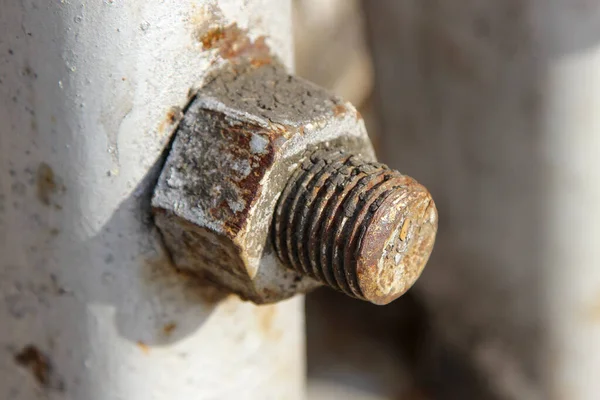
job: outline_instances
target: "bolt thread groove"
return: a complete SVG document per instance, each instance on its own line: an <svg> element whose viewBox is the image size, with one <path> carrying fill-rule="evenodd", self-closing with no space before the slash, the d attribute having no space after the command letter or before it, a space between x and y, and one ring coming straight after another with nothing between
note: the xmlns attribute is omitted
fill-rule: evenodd
<svg viewBox="0 0 600 400"><path fill-rule="evenodd" d="M273 241L276 253L285 265L353 297L364 299L357 270L358 253L366 231L380 205L391 195L403 190L407 183L408 178L382 164L366 161L338 150L322 150L314 153L305 159L292 175L277 203L273 225Z"/></svg>

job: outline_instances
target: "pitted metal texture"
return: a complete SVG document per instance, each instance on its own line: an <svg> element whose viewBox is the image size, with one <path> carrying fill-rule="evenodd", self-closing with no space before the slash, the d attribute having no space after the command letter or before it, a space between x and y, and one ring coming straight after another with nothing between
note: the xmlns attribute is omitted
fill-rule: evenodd
<svg viewBox="0 0 600 400"><path fill-rule="evenodd" d="M419 277L432 251L437 229L437 211L429 192L413 179L378 163L338 150L319 150L307 156L292 175L277 204L272 231L274 247L282 263L350 296L379 304L387 304L406 292Z"/></svg>

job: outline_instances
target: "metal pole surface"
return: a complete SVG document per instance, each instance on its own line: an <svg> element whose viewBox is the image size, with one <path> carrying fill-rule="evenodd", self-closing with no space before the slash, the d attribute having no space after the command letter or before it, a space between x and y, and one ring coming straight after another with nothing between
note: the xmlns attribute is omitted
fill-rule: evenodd
<svg viewBox="0 0 600 400"><path fill-rule="evenodd" d="M302 399L304 388L303 300L301 296L275 305L258 307L232 296L223 297L198 282L174 273L148 214L151 187L158 171L155 165L169 139L180 109L188 100L188 91L202 81L217 55L202 48L201 35L213 26L236 23L254 37L265 35L269 46L289 67L292 63L291 8L289 0L145 1L24 1L0 0L0 398L19 400L48 399L96 400L237 399Z"/></svg>

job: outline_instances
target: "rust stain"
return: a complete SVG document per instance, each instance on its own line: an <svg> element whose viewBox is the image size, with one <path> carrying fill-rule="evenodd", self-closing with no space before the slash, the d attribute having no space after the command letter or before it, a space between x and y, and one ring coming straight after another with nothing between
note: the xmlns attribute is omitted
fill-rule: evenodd
<svg viewBox="0 0 600 400"><path fill-rule="evenodd" d="M251 208L259 197L262 189L261 181L265 173L275 162L275 148L274 143L279 137L280 132L270 132L259 126L249 123L244 123L237 126L232 126L223 114L205 109L206 114L211 116L211 120L215 121L216 128L220 130L221 135L226 138L229 143L223 152L231 154L233 160L249 160L251 164L251 170L246 176L233 178L237 194L235 201L243 205L240 210L232 210L228 204L226 197L208 211L215 219L224 220L224 230L232 237L244 228ZM253 153L251 146L251 139L254 134L268 138L268 142L263 152L257 154ZM232 171L230 175L235 175L236 171Z"/></svg>
<svg viewBox="0 0 600 400"><path fill-rule="evenodd" d="M272 329L273 321L276 311L275 306L265 306L259 311L261 329L266 332L270 331Z"/></svg>
<svg viewBox="0 0 600 400"><path fill-rule="evenodd" d="M177 326L175 322L170 322L172 323L165 324L163 327L163 332L166 336L170 336L173 333Z"/></svg>
<svg viewBox="0 0 600 400"><path fill-rule="evenodd" d="M347 111L346 107L342 104L338 104L334 107L333 111L336 118L337 117L344 115Z"/></svg>
<svg viewBox="0 0 600 400"><path fill-rule="evenodd" d="M138 341L137 344L138 348L145 354L149 354L150 352L150 348L147 344L142 341Z"/></svg>
<svg viewBox="0 0 600 400"><path fill-rule="evenodd" d="M270 54L270 50L266 42L266 38L263 36L261 36L256 39L252 48L255 56L250 58L250 63L255 67L259 67L265 65L272 64L272 59Z"/></svg>
<svg viewBox="0 0 600 400"><path fill-rule="evenodd" d="M236 23L223 27L218 27L196 36L202 45L203 50L207 50L218 49L220 56L224 59L235 62L237 60L248 60L250 64L256 67L269 64L273 62L269 47L267 46L265 36L260 36L254 42L250 39L246 30L240 29Z"/></svg>
<svg viewBox="0 0 600 400"><path fill-rule="evenodd" d="M218 27L210 30L203 35L199 36L198 39L203 45L203 50L208 50L214 48L220 40L224 39L225 35L224 31L222 27Z"/></svg>
<svg viewBox="0 0 600 400"><path fill-rule="evenodd" d="M166 128L171 128L181 120L183 116L183 111L181 107L177 106L171 106L167 112L165 119L163 119L159 125L159 132L163 133L168 129Z"/></svg>
<svg viewBox="0 0 600 400"><path fill-rule="evenodd" d="M19 352L14 357L15 362L30 371L38 383L43 386L49 386L50 380L50 375L51 367L49 358L34 345L28 345Z"/></svg>
<svg viewBox="0 0 600 400"><path fill-rule="evenodd" d="M152 287L154 292L161 291L161 288L171 288L175 286L179 288L186 302L193 304L204 304L209 306L213 306L217 304L227 297L230 293L217 285L208 272L202 271L190 271L177 268L167 256L162 257L150 258L144 260L145 267L142 271L142 277L147 284Z"/></svg>
<svg viewBox="0 0 600 400"><path fill-rule="evenodd" d="M260 332L269 340L278 340L283 334L282 330L276 327L275 320L277 313L277 305L269 305L267 306L259 306L257 310L257 314Z"/></svg>
<svg viewBox="0 0 600 400"><path fill-rule="evenodd" d="M191 12L189 16L189 21L192 27L195 28L195 36L198 37L202 36L202 32L206 32L210 27L214 27L216 25L223 25L225 19L222 12L217 4L210 2L210 3L197 6L196 4L191 4Z"/></svg>
<svg viewBox="0 0 600 400"><path fill-rule="evenodd" d="M183 115L183 113L181 107L175 106L173 106L168 110L167 115L167 120L172 124L178 121Z"/></svg>
<svg viewBox="0 0 600 400"><path fill-rule="evenodd" d="M45 205L52 206L51 197L59 192L64 193L66 190L66 186L58 184L57 178L52 168L47 163L43 162L38 165L36 180L37 190L37 198ZM56 210L62 210L62 206L56 204L52 204Z"/></svg>
<svg viewBox="0 0 600 400"><path fill-rule="evenodd" d="M194 271L179 269L175 269L180 278L185 280L189 286L187 287L198 291L195 293L202 301L202 302L208 305L216 305L226 298L230 294L227 290L218 284L219 279L212 274L212 272L206 270L198 271Z"/></svg>
<svg viewBox="0 0 600 400"><path fill-rule="evenodd" d="M316 151L305 159L295 178L290 179L277 203L273 228L274 248L282 262L297 269L309 262L313 265L321 265L314 274L316 278L353 297L384 305L394 300L408 290L420 275L431 253L437 230L437 211L428 191L413 179L376 163L365 161L336 149ZM339 181L334 190L320 190L321 185L328 179ZM321 221L313 225L294 224L289 222L303 219L306 220ZM291 201L302 196L302 190L309 193L304 203ZM401 209L397 206L402 199L406 202ZM327 160L329 166L321 167L322 160ZM319 207L319 202L332 205Z"/></svg>
<svg viewBox="0 0 600 400"><path fill-rule="evenodd" d="M47 164L43 162L39 165L37 172L37 192L39 200L44 204L49 206L51 202L50 199L52 194L56 192L57 188L54 171L53 172L52 168Z"/></svg>

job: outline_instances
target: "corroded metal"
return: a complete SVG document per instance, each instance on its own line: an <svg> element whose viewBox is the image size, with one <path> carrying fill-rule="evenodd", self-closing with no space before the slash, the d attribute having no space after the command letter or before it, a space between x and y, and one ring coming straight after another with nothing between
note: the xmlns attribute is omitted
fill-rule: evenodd
<svg viewBox="0 0 600 400"><path fill-rule="evenodd" d="M350 296L380 304L387 304L406 292L419 277L432 251L437 229L437 211L429 192L413 179L378 163L361 159L342 150L319 150L306 157L291 177L278 202L273 225L273 243L280 260L286 265Z"/></svg>
<svg viewBox="0 0 600 400"><path fill-rule="evenodd" d="M272 303L309 290L324 283L355 297L379 304L387 303L405 292L418 277L431 251L437 225L437 214L428 192L413 180L377 163L361 117L353 106L315 85L288 73L276 57L272 57L262 38L252 41L236 25L212 30L201 38L204 48L217 51L223 62L207 77L186 108L154 192L152 203L155 222L178 269L257 303ZM276 217L274 244L269 240L274 213Z"/></svg>
<svg viewBox="0 0 600 400"><path fill-rule="evenodd" d="M202 37L203 46L219 54L222 60L193 95L184 112L154 191L152 206L155 222L178 270L259 304L276 302L321 285L309 276L287 268L279 261L269 239L272 218L277 201L291 174L309 149L335 147L359 154L366 160L375 160L374 154L361 117L354 107L316 85L288 73L276 57L270 57L264 41L258 38L253 42L236 26L211 31Z"/></svg>

